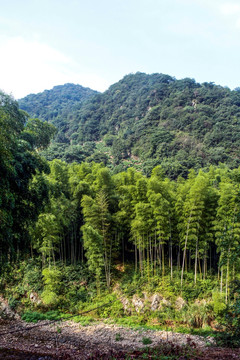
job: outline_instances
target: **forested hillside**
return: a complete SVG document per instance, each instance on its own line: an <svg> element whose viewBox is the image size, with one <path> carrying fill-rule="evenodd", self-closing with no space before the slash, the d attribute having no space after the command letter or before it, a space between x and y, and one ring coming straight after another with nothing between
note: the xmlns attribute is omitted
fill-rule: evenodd
<svg viewBox="0 0 240 360"><path fill-rule="evenodd" d="M76 116L77 111L81 108L82 104L88 99L97 94L97 91L77 85L68 83L68 84L56 86L49 90L45 90L44 92L36 94L31 94L18 101L20 108L27 112L32 118L39 118L40 120L47 121L58 128L58 133L55 138L55 142L65 143L69 143L69 139L66 135L72 121Z"/></svg>
<svg viewBox="0 0 240 360"><path fill-rule="evenodd" d="M54 143L44 154L49 160L60 158L68 162L76 161L80 162L84 160L100 162L102 161L116 172L134 166L149 176L154 166L161 164L167 175L174 178L182 174L185 178L190 168L198 169L223 162L234 168L240 164L239 154L240 138L240 90L233 90L209 83L198 84L192 79L177 80L169 75L136 73L128 75L113 85L104 93L93 96L76 111L71 113L70 119L63 118L59 112L58 121L53 123L60 129L62 140L57 136ZM41 112L41 119L50 120L43 115L47 108L43 108ZM22 99L19 106L29 111L31 108L22 107L26 99ZM30 111L31 116L39 115Z"/></svg>
<svg viewBox="0 0 240 360"><path fill-rule="evenodd" d="M225 341L239 346L240 314L240 167L233 166L238 164L239 91L233 91L209 84L200 85L189 79L178 81L164 75L128 75L103 94L97 94L77 111L65 135L73 142L62 153L68 162L57 159L48 162L40 154L51 154L58 149L58 142L45 152L56 130L52 124L29 118L25 111L19 110L18 103L2 92L0 98L0 239L1 293L24 319L38 319L49 310L55 310L54 316L65 313L78 313L98 304L97 318L110 318L123 324L131 321L135 324L154 326L184 326L184 331L194 328L220 329ZM120 171L124 160L132 158L136 157L138 167ZM210 165L218 148L226 164ZM93 153L84 160L83 148ZM152 146L154 140L156 145L150 153L148 146ZM105 159L107 164L94 162L94 158L99 162ZM106 301L110 304L106 310L103 305ZM209 167L197 170L202 164Z"/></svg>

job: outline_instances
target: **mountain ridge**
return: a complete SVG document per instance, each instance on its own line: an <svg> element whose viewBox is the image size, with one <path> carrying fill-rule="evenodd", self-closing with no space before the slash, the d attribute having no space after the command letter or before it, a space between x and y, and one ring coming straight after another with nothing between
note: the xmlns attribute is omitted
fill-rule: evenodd
<svg viewBox="0 0 240 360"><path fill-rule="evenodd" d="M140 169L149 174L154 166L161 164L169 176L174 178L180 175L186 176L189 168L207 167L211 164L216 165L220 162L225 162L231 167L240 166L240 159L238 155L240 144L240 93L239 89L234 90L210 83L201 84L190 78L179 80L164 74L147 74L139 72L125 76L103 93L95 93L90 96L80 103L76 103L65 118L60 114L54 124L61 131L52 147L44 155L50 160L57 157L67 161L103 161L116 171L120 171L134 164L133 157L140 160ZM99 147L99 141L105 145ZM68 154L75 156L65 156L66 150Z"/></svg>

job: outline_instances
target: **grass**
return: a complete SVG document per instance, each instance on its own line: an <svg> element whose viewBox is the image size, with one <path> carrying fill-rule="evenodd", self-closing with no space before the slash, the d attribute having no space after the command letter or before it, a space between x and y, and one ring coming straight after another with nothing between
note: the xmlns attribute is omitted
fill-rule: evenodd
<svg viewBox="0 0 240 360"><path fill-rule="evenodd" d="M151 339L147 337L143 337L142 340L143 345L147 345L152 344L152 340Z"/></svg>
<svg viewBox="0 0 240 360"><path fill-rule="evenodd" d="M147 324L143 317L139 316L126 316L118 318L109 318L107 319L97 318L93 316L74 316L71 314L62 313L58 311L51 311L44 313L33 311L27 311L22 314L22 320L35 323L42 320L67 320L70 318L71 321L78 323L83 326L87 326L95 322L102 321L107 324L116 324L121 326L128 327L135 330L157 330L162 331L162 330L179 333L197 335L205 337L211 336L216 338L217 334L210 327L200 328L191 328L187 326L176 326L168 327L170 326L151 324Z"/></svg>
<svg viewBox="0 0 240 360"><path fill-rule="evenodd" d="M122 337L120 333L117 333L115 337L116 342L117 341L121 341L122 339Z"/></svg>
<svg viewBox="0 0 240 360"><path fill-rule="evenodd" d="M105 319L104 322L109 324L117 324L121 326L128 327L132 329L139 330L153 330L166 331L187 334L196 335L206 337L210 336L212 337L216 337L217 333L209 326L203 327L205 328L195 328L187 326L181 325L174 325L170 327L165 325L161 325L151 324L151 320L146 323L141 316L127 316L125 317L119 318Z"/></svg>
<svg viewBox="0 0 240 360"><path fill-rule="evenodd" d="M36 323L39 321L48 320L52 321L65 320L67 321L69 319L74 322L78 323L83 326L86 326L95 321L96 321L93 317L87 316L79 316L77 315L73 317L71 314L65 314L58 311L51 311L44 313L33 311L27 311L23 313L21 317L23 321L29 322Z"/></svg>
<svg viewBox="0 0 240 360"><path fill-rule="evenodd" d="M61 314L57 311L51 311L44 313L42 313L34 311L27 311L23 313L21 317L22 319L23 320L27 322L37 323L38 321L45 320L60 320L61 318Z"/></svg>

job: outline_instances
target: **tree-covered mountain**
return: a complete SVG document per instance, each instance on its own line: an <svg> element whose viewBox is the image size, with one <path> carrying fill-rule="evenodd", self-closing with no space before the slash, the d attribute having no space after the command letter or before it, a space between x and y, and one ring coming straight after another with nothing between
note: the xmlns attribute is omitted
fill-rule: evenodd
<svg viewBox="0 0 240 360"><path fill-rule="evenodd" d="M98 92L75 84L68 83L66 84L53 87L53 89L36 94L31 94L18 101L20 108L28 113L33 118L38 118L49 122L55 125L59 130L54 141L66 143L69 143L69 139L67 139L65 135L71 123L72 119L76 117L75 113L80 109L85 100L90 98Z"/></svg>
<svg viewBox="0 0 240 360"><path fill-rule="evenodd" d="M219 328L227 344L239 346L240 319L236 315L240 305L240 168L231 169L226 165L210 166L208 170L189 171L185 180L181 176L175 181L165 176L161 166L156 166L149 177L133 168L115 174L101 163L67 163L57 159L47 162L40 154L48 145L56 130L53 125L38 119L29 119L25 112L20 110L16 101L4 93L0 93L0 290L13 309L27 309L40 311L53 310L75 314L89 313L92 304L98 318L122 319L122 324L128 324L129 316L140 325L156 324L168 326L180 326L202 328L206 325L225 325ZM146 140L146 144L142 144L143 154L151 140L160 130L171 133L172 139L161 138L161 144L174 142L178 131L204 142L206 134L200 127L191 127L200 106L213 108L212 103L226 110L222 116L222 124L227 118L231 132L223 135L223 142L233 159L231 144L235 146L237 159L237 138L230 143L234 124L238 126L238 104L233 105L235 95L238 100L238 92L207 85L195 85L194 81L185 79L179 95L189 98L192 90L186 91L186 83L193 84L195 97L188 111L193 117L181 130L170 126L174 119L169 116L164 128L161 110L167 109L167 98L171 112L177 91L173 90L168 96L158 101L160 105L147 104L148 112L137 119L126 118L126 122L134 131L125 134L124 120L111 126L111 121L103 111L97 128L88 133L88 127L84 128L81 109L78 114L80 122L77 141L82 142L82 148L93 144L112 143L112 154L116 143L122 141L122 147L129 141L125 157L131 157L137 146L141 146L139 134ZM102 97L98 95L85 105L85 113L89 112L94 101L100 100L94 114L104 109L104 98L109 102L112 87ZM185 120L183 111L178 101L176 115L176 125ZM211 105L200 105L207 97L199 94L206 88L211 95ZM211 115L213 127L217 125L215 115L220 119L219 109L215 108ZM213 100L213 89L220 92L221 101ZM156 123L148 121L154 108L156 109ZM143 101L136 96L136 115ZM31 296L33 292L41 302L31 302ZM166 90L177 81L172 79L166 83ZM115 155L113 163L121 162L122 158ZM130 96L123 103L125 113ZM155 308L153 301L155 294L159 299ZM98 312L106 302L110 307ZM103 130L103 121L108 122L107 130ZM232 103L222 107L227 98ZM74 157L69 151L75 148L70 144L68 155ZM88 135L90 142L81 140ZM40 314L34 311L34 320ZM133 306L141 301L143 306ZM186 167L191 165L188 157ZM118 107L113 101L113 109ZM84 120L91 122L90 116ZM95 151L95 156L102 154ZM182 306L178 306L179 298Z"/></svg>
<svg viewBox="0 0 240 360"><path fill-rule="evenodd" d="M181 80L177 80L169 75L136 73L128 75L101 94L97 94L81 104L77 110L63 116L59 113L54 125L61 129L60 134L64 132L64 136L61 140L58 135L51 147L45 153L46 159L60 158L69 162L86 160L103 161L117 172L133 165L143 170L145 174L149 174L154 166L161 164L163 168L170 177L174 178L180 175L186 176L188 169L193 168L197 169L221 162L227 163L232 168L240 165L239 151L240 143L240 89L232 90L210 83L199 84L193 79L186 78ZM29 112L29 108L23 107L24 99L20 101L20 107Z"/></svg>

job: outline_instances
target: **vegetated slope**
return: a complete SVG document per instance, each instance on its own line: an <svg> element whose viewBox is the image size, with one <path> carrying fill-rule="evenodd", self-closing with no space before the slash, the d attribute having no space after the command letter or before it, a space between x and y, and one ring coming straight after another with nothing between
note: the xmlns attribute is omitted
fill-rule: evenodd
<svg viewBox="0 0 240 360"><path fill-rule="evenodd" d="M105 162L115 166L115 171L123 170L134 163L148 175L153 167L160 163L170 177L185 176L189 168L197 169L221 162L225 162L232 168L240 165L239 151L240 141L240 89L233 90L209 83L200 84L189 78L178 80L168 75L136 73L128 75L118 82L114 84L105 92L94 96L79 108L70 119L66 119L65 135L70 141L70 146L57 139L58 145L52 146L45 155L50 159L57 157L69 161L81 161L85 159Z"/></svg>
<svg viewBox="0 0 240 360"><path fill-rule="evenodd" d="M66 83L68 84L56 86L49 90L36 94L31 94L19 100L19 107L29 113L31 117L47 121L55 125L59 130L55 141L65 143L69 143L69 139L65 135L70 125L75 112L80 109L84 101L90 98L99 92L75 84Z"/></svg>

